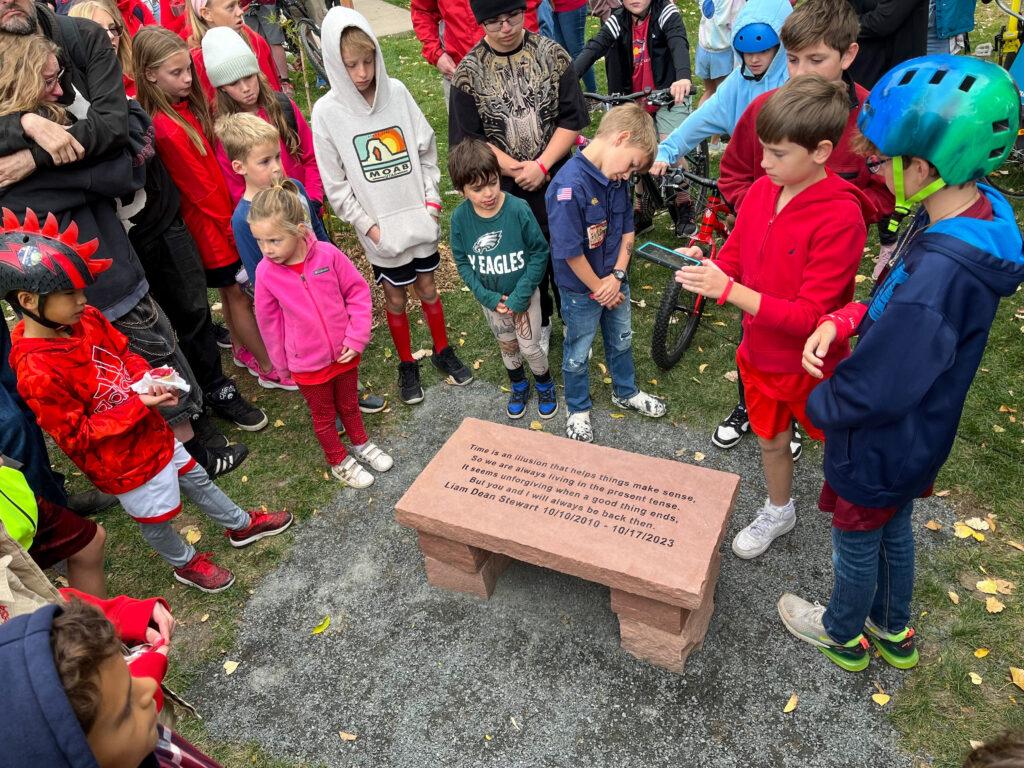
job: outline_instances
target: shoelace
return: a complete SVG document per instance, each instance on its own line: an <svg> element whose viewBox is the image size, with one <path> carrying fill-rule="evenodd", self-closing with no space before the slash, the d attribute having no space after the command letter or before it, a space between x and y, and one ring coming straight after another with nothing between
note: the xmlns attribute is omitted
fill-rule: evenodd
<svg viewBox="0 0 1024 768"><path fill-rule="evenodd" d="M759 538L763 536L768 530L772 526L782 517L782 513L776 514L767 509L763 509L751 524L748 529L751 535L757 536Z"/></svg>

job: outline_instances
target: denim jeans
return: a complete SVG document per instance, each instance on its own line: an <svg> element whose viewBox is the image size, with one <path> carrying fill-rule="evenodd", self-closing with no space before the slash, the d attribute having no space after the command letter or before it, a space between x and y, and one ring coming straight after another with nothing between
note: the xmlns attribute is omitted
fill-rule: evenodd
<svg viewBox="0 0 1024 768"><path fill-rule="evenodd" d="M911 520L913 504L909 501L881 528L868 531L844 531L836 528L832 529L834 578L834 587L823 621L825 630L833 640L843 643L850 641L862 632L865 621L869 615L875 624L887 632L899 633L909 624L914 578L914 542Z"/></svg>
<svg viewBox="0 0 1024 768"><path fill-rule="evenodd" d="M552 33L550 37L566 49L572 59L577 58L583 49L585 42L585 33L588 14L588 4L586 3L577 9L572 11L552 13ZM585 91L593 93L597 91L596 79L592 67L583 76Z"/></svg>
<svg viewBox="0 0 1024 768"><path fill-rule="evenodd" d="M630 398L638 392L632 350L631 310L628 285L624 283L621 289L626 299L614 309L607 309L584 293L576 293L561 289L562 317L566 333L563 345L563 380L567 407L569 414L591 410L592 404L589 389L588 353L592 346L595 334L600 326L604 344L605 358L612 381L613 392L617 398Z"/></svg>

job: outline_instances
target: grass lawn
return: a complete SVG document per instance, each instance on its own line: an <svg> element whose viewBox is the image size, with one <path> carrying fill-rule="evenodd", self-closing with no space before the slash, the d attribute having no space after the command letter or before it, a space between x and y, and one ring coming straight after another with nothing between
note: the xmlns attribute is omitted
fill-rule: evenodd
<svg viewBox="0 0 1024 768"><path fill-rule="evenodd" d="M1024 541L1024 428L1024 302L1019 293L1001 304L981 369L969 397L954 450L936 485L957 509L958 519L992 516L997 528L985 532L985 541L955 538L948 528L926 533L949 541L934 554L919 559L915 622L921 640L922 664L908 675L888 706L910 752L930 756L921 763L950 768L959 764L972 739L983 739L1004 728L1024 729L1024 692L1009 683L1009 666L1024 667L1024 610L1020 590L997 597L1006 607L999 613L989 613L975 583L989 576L1024 583L1024 554L1007 543ZM215 526L187 509L177 525L198 524L204 535L198 547L215 551L219 561L235 571L239 583L225 593L211 596L177 586L165 564L142 541L135 526L119 508L105 513L111 594L166 595L180 622L169 684L184 692L202 665L225 654L232 645L237 620L253 585L276 565L292 543L290 533L246 550L232 551ZM637 371L642 386L668 399L670 420L709 431L734 406L735 386L725 377L734 367L737 312L712 306L690 350L671 372L658 371L649 357L651 325L668 272L646 264L637 264L632 277ZM269 412L273 426L256 436L229 429L232 440L245 440L254 451L243 468L217 482L243 506L293 509L300 524L329 502L338 487L329 480L300 395L258 389L249 376L237 376L246 394ZM478 377L500 384L506 379L497 348L472 296L463 290L451 265L439 276L453 343ZM437 73L421 59L419 44L411 34L386 39L383 47L390 74L405 81L437 132L441 168L447 161L447 118ZM377 325L374 343L364 356L361 376L367 388L391 396L392 409L366 420L372 437L386 445L408 411L396 398L396 362L385 326ZM182 730L227 765L285 766L251 745L217 743L206 737L200 722L183 721ZM430 348L429 334L417 309L412 308L414 347ZM354 238L342 223L333 222L339 245L361 262ZM979 6L983 30L976 40L990 39L998 24L991 8ZM442 175L446 219L459 200ZM691 2L684 11L692 42L696 40L697 9ZM651 238L672 243L665 214ZM821 462L820 446L807 444L803 462ZM597 405L610 406L610 387L597 384ZM422 368L425 387L438 381L429 363ZM560 360L560 334L555 333L551 360ZM869 276L858 286L864 294L872 287ZM872 262L866 257L861 272L870 276ZM971 671L981 676L980 685L971 682ZM72 472L73 487L82 481Z"/></svg>

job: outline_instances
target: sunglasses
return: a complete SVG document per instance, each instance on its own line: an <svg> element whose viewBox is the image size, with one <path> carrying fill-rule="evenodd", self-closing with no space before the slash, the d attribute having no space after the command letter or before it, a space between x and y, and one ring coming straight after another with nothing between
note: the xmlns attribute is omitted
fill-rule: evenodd
<svg viewBox="0 0 1024 768"><path fill-rule="evenodd" d="M889 157L872 156L867 158L865 162L867 168L870 173L875 174L880 173L883 166L892 159Z"/></svg>
<svg viewBox="0 0 1024 768"><path fill-rule="evenodd" d="M123 32L124 28L121 24L114 23L110 26L104 28L109 37L113 38L121 36Z"/></svg>

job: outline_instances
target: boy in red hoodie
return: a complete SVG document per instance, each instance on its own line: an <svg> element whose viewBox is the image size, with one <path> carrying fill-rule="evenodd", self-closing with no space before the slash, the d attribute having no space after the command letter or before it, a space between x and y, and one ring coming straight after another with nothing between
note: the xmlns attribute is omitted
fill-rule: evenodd
<svg viewBox="0 0 1024 768"><path fill-rule="evenodd" d="M242 547L285 530L293 520L289 512L243 511L213 484L205 470L183 449L155 407L177 402L176 388L154 384L146 394L136 394L131 385L151 369L145 360L129 350L127 340L96 309L86 304L84 289L112 262L93 258L99 241L78 244L75 224L60 234L56 219L50 214L41 229L36 215L29 209L22 227L12 212L5 209L0 234L0 293L23 317L12 333L11 363L18 377L18 391L35 414L40 426L99 489L117 496L123 507L140 525L143 536L173 568L176 580L210 593L226 590L235 580L230 571L214 564L207 553L197 553L168 522L181 511L180 488L202 511L225 527L231 546Z"/></svg>
<svg viewBox="0 0 1024 768"><path fill-rule="evenodd" d="M831 82L842 84L847 94L848 106L846 125L827 162L828 169L861 190L871 205L863 214L867 223L882 222L894 211L894 199L879 176L869 173L864 157L852 150L851 141L857 134L856 124L861 106L868 94L866 90L852 81L846 72L858 54L859 21L848 0L807 0L795 8L781 27L780 38L785 49L789 76L816 74ZM756 127L757 117L775 90L763 94L752 101L739 119L721 161L719 189L734 211L739 211L752 184L766 173L761 163L762 151ZM719 448L733 448L749 429L744 393L744 379L738 379L739 402L731 414L719 424L712 439ZM879 228L883 247L879 259L887 259L895 242L895 238ZM802 448L799 432L795 431L791 448L794 460L798 459Z"/></svg>
<svg viewBox="0 0 1024 768"><path fill-rule="evenodd" d="M841 141L849 109L845 87L813 74L795 78L776 91L758 114L756 128L763 149L761 163L766 175L752 184L719 259L679 270L675 276L685 289L739 307L743 312L743 339L737 351L737 366L745 382L750 428L759 437L768 498L755 520L736 536L731 546L736 555L747 560L763 553L777 537L792 530L796 522L792 492L793 458L789 447L794 419L803 425L809 435L820 440L823 435L808 421L805 410L808 396L818 380L804 372L801 361L804 335L814 330L820 317L849 302L866 235L865 214L871 208L863 193L826 167L834 147ZM823 366L826 376L849 352L848 345L832 347ZM680 250L700 258L698 247Z"/></svg>

